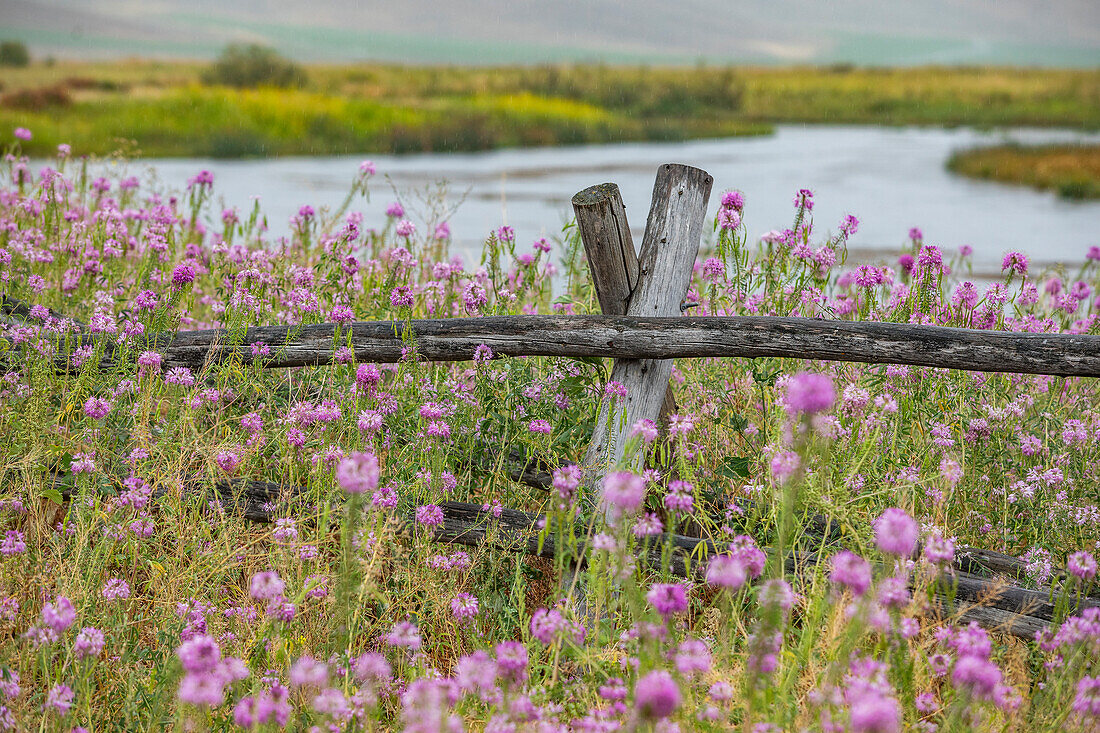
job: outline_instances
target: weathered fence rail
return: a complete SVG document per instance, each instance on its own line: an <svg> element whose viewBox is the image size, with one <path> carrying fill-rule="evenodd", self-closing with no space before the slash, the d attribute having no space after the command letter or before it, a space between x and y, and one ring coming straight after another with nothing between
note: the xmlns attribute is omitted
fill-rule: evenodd
<svg viewBox="0 0 1100 733"><path fill-rule="evenodd" d="M392 364L408 357L408 346L415 343L416 357L426 361L469 361L480 344L488 345L497 356L599 357L636 360L714 357L776 357L921 366L977 371L1100 377L1100 336L985 331L921 325L836 321L781 317L670 317L521 315L485 317L291 326L251 327L237 340L224 330L187 331L150 339L145 347L162 352L164 366L198 367L208 362L237 358L246 363L255 361L250 344L268 343L272 354L257 361L269 368L324 365L333 359L335 333L339 330L338 344L352 347L357 360ZM72 345L95 343L95 337L73 338ZM65 355L58 355L58 365L64 367ZM111 366L109 357L101 364Z"/></svg>

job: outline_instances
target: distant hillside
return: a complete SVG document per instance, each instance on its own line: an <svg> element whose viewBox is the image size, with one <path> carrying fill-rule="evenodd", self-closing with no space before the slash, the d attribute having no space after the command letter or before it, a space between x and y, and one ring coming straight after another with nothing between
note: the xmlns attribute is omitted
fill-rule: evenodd
<svg viewBox="0 0 1100 733"><path fill-rule="evenodd" d="M0 0L0 37L27 41L34 53L69 58L105 58L131 55L208 58L229 41L262 42L300 60L335 61L385 60L398 62L483 64L564 61L648 62L841 63L896 65L943 64L1006 64L1089 67L1100 66L1100 2L1093 0L924 0L920 2L882 2L878 0L682 0L672 3L661 0L406 0L394 3L377 0L315 0L309 3L263 0Z"/></svg>

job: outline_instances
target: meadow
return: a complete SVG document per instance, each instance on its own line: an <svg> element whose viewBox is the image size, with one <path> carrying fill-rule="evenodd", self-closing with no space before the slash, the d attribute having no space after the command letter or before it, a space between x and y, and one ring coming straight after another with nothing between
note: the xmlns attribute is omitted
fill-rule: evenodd
<svg viewBox="0 0 1100 733"><path fill-rule="evenodd" d="M1065 199L1100 199L1100 145L1049 145L1033 146L1005 145L959 151L947 162L950 170L974 178L1025 185L1044 190L1052 190Z"/></svg>
<svg viewBox="0 0 1100 733"><path fill-rule="evenodd" d="M263 211L216 210L214 176L200 170L179 190L143 188L136 177L96 178L78 146L62 145L39 171L24 156L38 131L18 129L0 165L0 293L34 305L6 314L0 332L0 730L701 730L705 731L1096 730L1100 725L1100 611L1072 609L1097 589L1100 384L1086 379L766 358L681 360L672 373L678 408L665 425L635 424L624 461L594 486L578 470L603 401L623 398L603 360L492 357L448 364L417 361L414 334L407 334L409 357L395 364L356 363L345 334L351 321L518 314L599 312L574 226L550 241L519 242L511 229L487 221L481 262L452 258L449 225L412 201L393 200L378 222L356 212L380 172L368 161L349 173L349 199L337 210L316 210L304 200L287 237L271 238ZM699 315L791 315L1036 332L1099 333L1100 247L1083 248L1079 264L1036 272L1021 253L1005 253L1002 279L982 288L970 281L970 251L944 251L914 226L896 260L849 264L846 246L860 222L814 222L812 191L792 192L791 221L753 242L741 222L754 203L726 190L688 293ZM952 560L964 545L1022 556L1028 585L1050 595L1058 610L1053 625L1030 640L968 624L932 598L953 593ZM254 344L250 361L232 357L193 368L168 364L147 340L153 335L220 326L232 342L253 325L332 323L331 362L318 367L264 369L279 345ZM542 537L558 539L552 559L430 541L446 499L545 513ZM638 562L642 547L667 533L691 531L723 547L688 580ZM273 523L251 523L227 500L193 488L245 478L287 487L264 506ZM551 463L552 485L542 490L516 480L500 457L514 454ZM591 550L575 584L561 582L576 557L573 532L590 532ZM839 534L815 535L805 517L829 516ZM779 547L820 555L822 562L789 562Z"/></svg>
<svg viewBox="0 0 1100 733"><path fill-rule="evenodd" d="M24 151L32 155L51 155L57 144L68 143L85 152L104 155L119 151L155 156L228 157L485 150L490 148L647 140L676 140L765 133L781 122L906 125L1038 126L1096 130L1100 125L1100 74L1094 71L969 68L874 69L845 66L773 68L703 67L666 68L559 65L491 68L415 67L370 64L303 66L304 85L288 89L240 89L204 83L205 64L137 60L111 63L38 63L22 69L6 69L0 90L0 127L36 130Z"/></svg>

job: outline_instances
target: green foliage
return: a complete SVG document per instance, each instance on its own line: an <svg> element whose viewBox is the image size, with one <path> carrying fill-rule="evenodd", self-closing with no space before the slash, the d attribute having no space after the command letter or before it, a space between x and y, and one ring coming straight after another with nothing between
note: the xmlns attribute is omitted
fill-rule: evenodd
<svg viewBox="0 0 1100 733"><path fill-rule="evenodd" d="M283 88L304 86L306 79L305 72L300 66L282 56L275 49L255 44L231 44L225 48L214 65L203 74L202 78L205 83L222 85L240 88L253 88L268 86Z"/></svg>
<svg viewBox="0 0 1100 733"><path fill-rule="evenodd" d="M580 72L547 65L529 72L525 81L533 89L547 95L577 100L604 107L646 116L685 117L710 113L727 115L739 112L742 108L745 86L739 74L730 68L701 73L671 73L667 70L651 70L643 67L634 69L614 69L602 66Z"/></svg>
<svg viewBox="0 0 1100 733"><path fill-rule="evenodd" d="M25 67L29 65L30 61L30 54L25 44L20 41L4 41L0 43L0 66L15 67Z"/></svg>
<svg viewBox="0 0 1100 733"><path fill-rule="evenodd" d="M1053 190L1061 197L1073 200L1100 199L1100 145L1080 144L1062 144L1029 146L1009 144L959 151L952 156L947 163L949 170L968 177L1020 184L1040 189Z"/></svg>
<svg viewBox="0 0 1100 733"><path fill-rule="evenodd" d="M51 155L57 142L97 154L115 151L119 139L134 140L147 155L239 157L286 154L343 154L361 152L473 151L512 146L539 146L647 140L664 141L769 133L772 123L1029 125L1100 129L1100 72L979 68L868 69L855 67L754 69L748 68L665 68L568 65L480 68L382 66L310 66L308 81L300 69L268 49L236 45L210 69L187 63L134 62L30 67L5 74L5 98L0 107L0 126L34 128L35 140L23 149L35 155ZM1069 197L1088 194L1079 177L1065 177L1052 187ZM181 109L181 99L197 106ZM279 88L285 82L302 88Z"/></svg>

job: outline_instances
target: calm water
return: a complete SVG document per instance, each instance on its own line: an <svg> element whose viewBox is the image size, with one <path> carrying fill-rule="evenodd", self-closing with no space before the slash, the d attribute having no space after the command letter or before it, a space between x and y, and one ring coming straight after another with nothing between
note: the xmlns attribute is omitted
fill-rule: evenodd
<svg viewBox="0 0 1100 733"><path fill-rule="evenodd" d="M251 161L151 160L163 185L177 189L201 168L215 173L215 195L246 212L259 195L273 234L287 233L287 220L302 205L337 206L342 200L362 158L372 157L377 167L370 202L356 206L367 214L367 226L380 225L386 205L399 198L416 220L425 187L446 180L448 205L458 205L450 220L459 252L470 262L490 230L505 223L514 227L521 243L557 233L571 213L570 195L590 185L607 181L619 183L640 246L655 170L663 162L681 162L707 169L716 180L710 208L716 208L722 189L739 188L746 194L746 223L752 236L792 224L791 197L803 186L816 191L815 221L820 233L835 228L845 213L854 213L862 222L850 245L854 259L882 259L904 242L910 226L922 227L927 241L951 250L966 243L974 247L976 270L995 273L1004 252L1015 249L1030 253L1035 263L1079 262L1090 245L1100 244L1100 203L1065 202L1052 194L956 177L945 171L944 163L954 149L1009 140L1028 142L1100 139L1100 135L1030 130L993 133L956 129L802 126L780 126L774 136L675 143L647 143L498 151L473 154L429 154L405 156L299 157Z"/></svg>

